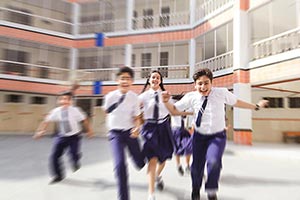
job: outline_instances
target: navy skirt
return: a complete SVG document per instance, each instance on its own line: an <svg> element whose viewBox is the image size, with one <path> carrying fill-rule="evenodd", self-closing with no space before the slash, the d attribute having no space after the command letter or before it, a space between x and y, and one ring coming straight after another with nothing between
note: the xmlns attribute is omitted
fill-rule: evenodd
<svg viewBox="0 0 300 200"><path fill-rule="evenodd" d="M174 153L177 155L187 155L192 154L192 138L189 132L185 128L181 128L179 127L173 129L174 147Z"/></svg>
<svg viewBox="0 0 300 200"><path fill-rule="evenodd" d="M141 133L141 136L142 134L144 140L143 151L144 154L147 158L149 160L154 157L157 157L159 162L161 163L168 159L172 159L173 149L173 144L172 131L170 125L169 120L165 120L164 122L160 124L146 121L143 126Z"/></svg>

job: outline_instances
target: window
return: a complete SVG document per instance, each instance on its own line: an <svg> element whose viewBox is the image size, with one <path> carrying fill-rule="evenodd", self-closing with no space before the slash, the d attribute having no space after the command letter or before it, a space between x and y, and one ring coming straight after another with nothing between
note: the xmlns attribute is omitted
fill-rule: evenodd
<svg viewBox="0 0 300 200"><path fill-rule="evenodd" d="M96 105L94 106L98 107L101 107L103 104L103 99L102 98L100 99L96 99Z"/></svg>
<svg viewBox="0 0 300 200"><path fill-rule="evenodd" d="M134 11L133 14L132 27L133 30L136 30L137 28L137 19L138 15L137 11Z"/></svg>
<svg viewBox="0 0 300 200"><path fill-rule="evenodd" d="M143 28L147 29L148 28L153 28L153 9L144 9L143 12Z"/></svg>
<svg viewBox="0 0 300 200"><path fill-rule="evenodd" d="M31 25L32 24L32 20L31 16L30 16L26 14L25 13L31 14L32 13L27 10L14 7L7 7L10 9L22 12L24 13L11 12L8 13L8 17L11 22L27 25Z"/></svg>
<svg viewBox="0 0 300 200"><path fill-rule="evenodd" d="M142 54L142 58L141 62L142 61L141 65L142 67L146 67L151 66L151 53L144 53ZM143 78L147 78L149 76L151 69L149 68L145 68L147 69L142 69L142 73L141 77Z"/></svg>
<svg viewBox="0 0 300 200"><path fill-rule="evenodd" d="M23 101L23 96L21 95L9 94L11 95L6 95L5 100L6 103L22 103Z"/></svg>
<svg viewBox="0 0 300 200"><path fill-rule="evenodd" d="M46 98L47 97L43 97L35 96L33 97L31 97L30 102L30 104L46 104L47 103Z"/></svg>
<svg viewBox="0 0 300 200"><path fill-rule="evenodd" d="M9 49L5 49L5 55L4 59L10 61L25 63L27 63L28 57L28 53L26 52L13 50ZM27 70L25 65L13 63L7 63L4 68L5 73L15 75L25 76L27 74Z"/></svg>
<svg viewBox="0 0 300 200"><path fill-rule="evenodd" d="M136 66L136 55L134 54L132 54L131 66L134 67Z"/></svg>
<svg viewBox="0 0 300 200"><path fill-rule="evenodd" d="M168 66L168 52L160 52L160 66ZM166 67L161 67L163 68L158 68L158 69L161 73L163 77L168 77L168 68Z"/></svg>
<svg viewBox="0 0 300 200"><path fill-rule="evenodd" d="M300 108L300 97L290 97L289 99L288 97L289 108Z"/></svg>
<svg viewBox="0 0 300 200"><path fill-rule="evenodd" d="M163 7L161 8L160 23L160 27L164 27L169 26L170 18L170 8L168 7Z"/></svg>
<svg viewBox="0 0 300 200"><path fill-rule="evenodd" d="M283 108L283 98L279 98L267 97L262 98L269 101L268 108Z"/></svg>

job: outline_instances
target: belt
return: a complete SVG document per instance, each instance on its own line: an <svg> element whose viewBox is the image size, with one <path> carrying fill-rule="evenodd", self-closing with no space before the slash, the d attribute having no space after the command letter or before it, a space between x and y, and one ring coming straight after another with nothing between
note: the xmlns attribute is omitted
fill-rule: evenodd
<svg viewBox="0 0 300 200"><path fill-rule="evenodd" d="M167 120L168 118L169 120L169 115L165 116L164 118L156 119L146 119L146 122L153 123L161 123Z"/></svg>

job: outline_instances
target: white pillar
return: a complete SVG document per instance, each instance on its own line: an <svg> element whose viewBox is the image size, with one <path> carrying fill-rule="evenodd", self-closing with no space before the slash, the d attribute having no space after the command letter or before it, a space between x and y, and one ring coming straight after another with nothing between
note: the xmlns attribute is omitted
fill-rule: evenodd
<svg viewBox="0 0 300 200"><path fill-rule="evenodd" d="M251 85L248 80L244 78L245 74L249 73L248 71L250 52L249 46L250 42L249 31L248 15L247 10L243 10L239 5L248 1L249 0L237 0L234 6L233 34L234 32L233 41L233 62L234 74L236 81L233 85L233 93L240 99L251 103ZM234 132L234 141L241 144L252 144L252 111L247 109L234 108L233 112L234 124L233 122Z"/></svg>
<svg viewBox="0 0 300 200"><path fill-rule="evenodd" d="M126 44L125 47L125 66L131 67L132 63L132 45L130 44Z"/></svg>
<svg viewBox="0 0 300 200"><path fill-rule="evenodd" d="M72 34L73 36L77 36L79 33L79 23L80 11L80 7L78 3L72 3L72 12L73 16L72 21L73 26L72 27Z"/></svg>
<svg viewBox="0 0 300 200"><path fill-rule="evenodd" d="M126 30L132 30L132 22L133 18L134 6L134 0L126 0Z"/></svg>
<svg viewBox="0 0 300 200"><path fill-rule="evenodd" d="M195 21L195 16L196 4L195 0L190 0L189 2L190 4L189 5L190 19L190 25L193 25Z"/></svg>
<svg viewBox="0 0 300 200"><path fill-rule="evenodd" d="M297 27L300 27L300 0L296 0L296 7L295 5L296 9L295 7L296 11L297 23Z"/></svg>
<svg viewBox="0 0 300 200"><path fill-rule="evenodd" d="M69 65L70 73L70 80L71 82L75 81L78 77L77 76L76 69L77 71L78 61L78 49L74 48L71 48L70 51L70 61Z"/></svg>
<svg viewBox="0 0 300 200"><path fill-rule="evenodd" d="M189 66L190 68L189 73L189 77L191 80L195 71L196 54L196 41L193 37L191 40L190 38L189 45Z"/></svg>

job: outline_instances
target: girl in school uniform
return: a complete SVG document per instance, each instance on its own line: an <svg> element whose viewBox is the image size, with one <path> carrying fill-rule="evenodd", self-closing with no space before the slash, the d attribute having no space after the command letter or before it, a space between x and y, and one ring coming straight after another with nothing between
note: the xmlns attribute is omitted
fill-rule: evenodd
<svg viewBox="0 0 300 200"><path fill-rule="evenodd" d="M149 181L148 179L149 187L149 200L153 200L155 199L154 195L155 185L156 182L156 188L163 191L164 185L161 174L165 166L166 160L172 158L173 150L172 134L169 119L169 113L163 103L161 94L164 89L162 76L159 71L153 71L148 78L141 95L139 97L143 111L144 119L145 121L142 128L141 134L144 138L144 142L143 151L148 160L148 173ZM146 91L145 91L148 85L151 87Z"/></svg>
<svg viewBox="0 0 300 200"><path fill-rule="evenodd" d="M172 116L171 119L171 124L174 142L174 153L176 157L176 163L178 172L181 176L184 175L184 171L182 167L180 159L183 155L185 158L186 166L185 171L188 175L190 172L190 160L192 153L192 138L190 132L185 128L186 116ZM179 99L183 96L178 97L174 95L173 99Z"/></svg>

